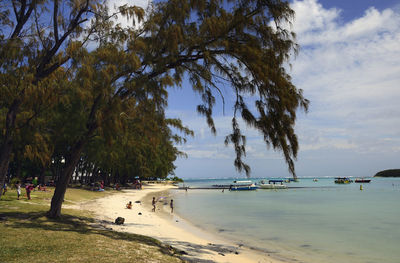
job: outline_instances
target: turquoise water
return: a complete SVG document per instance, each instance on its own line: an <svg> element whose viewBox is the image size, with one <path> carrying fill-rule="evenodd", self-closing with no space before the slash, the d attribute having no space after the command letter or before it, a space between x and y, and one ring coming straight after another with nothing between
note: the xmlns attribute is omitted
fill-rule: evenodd
<svg viewBox="0 0 400 263"><path fill-rule="evenodd" d="M178 189L173 193L177 213L200 227L228 238L242 244L262 250L274 256L290 261L311 262L339 262L370 263L375 262L396 263L400 262L400 179L386 178L372 178L372 182L368 184L363 184L363 191L359 190L360 184L336 185L333 178L319 178L319 182L313 182L312 178L300 179L299 183L289 183L288 187L306 187L281 190L236 191L206 190L190 190L186 192ZM230 184L233 179L224 180L189 180L184 183L192 187L201 186L210 186L214 184ZM253 179L254 183L260 179Z"/></svg>

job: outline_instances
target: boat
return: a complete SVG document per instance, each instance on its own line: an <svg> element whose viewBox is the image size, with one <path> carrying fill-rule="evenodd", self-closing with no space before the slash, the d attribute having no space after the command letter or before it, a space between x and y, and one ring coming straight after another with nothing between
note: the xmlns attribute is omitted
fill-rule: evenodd
<svg viewBox="0 0 400 263"><path fill-rule="evenodd" d="M258 189L258 185L257 187L252 181L238 181L236 180L232 182L234 183L230 185L229 190L232 191L252 190L254 190Z"/></svg>
<svg viewBox="0 0 400 263"><path fill-rule="evenodd" d="M287 183L294 182L298 182L300 181L296 178L289 178L285 179L286 184Z"/></svg>
<svg viewBox="0 0 400 263"><path fill-rule="evenodd" d="M315 178L314 177L313 182L317 182L318 180L319 179Z"/></svg>
<svg viewBox="0 0 400 263"><path fill-rule="evenodd" d="M355 183L370 183L371 181L371 179L357 178L355 179Z"/></svg>
<svg viewBox="0 0 400 263"><path fill-rule="evenodd" d="M340 184L348 184L353 182L354 181L347 177L338 177L336 178L335 179L335 183Z"/></svg>
<svg viewBox="0 0 400 263"><path fill-rule="evenodd" d="M264 183L266 182L263 180L257 185L262 189L286 189L288 188L287 185L285 185L283 184L284 180L269 180L268 183Z"/></svg>

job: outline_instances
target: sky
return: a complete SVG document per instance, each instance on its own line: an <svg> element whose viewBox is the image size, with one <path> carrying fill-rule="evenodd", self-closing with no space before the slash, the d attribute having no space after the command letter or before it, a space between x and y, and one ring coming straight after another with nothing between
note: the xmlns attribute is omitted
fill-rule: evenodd
<svg viewBox="0 0 400 263"><path fill-rule="evenodd" d="M309 0L299 1L291 1L291 6L296 13L293 29L301 48L299 55L291 59L292 67L289 71L297 88L302 89L306 98L310 100L310 107L308 113L298 112L296 127L300 147L295 165L297 176L302 177L335 176L371 176L384 169L400 168L400 2L391 0ZM224 138L230 131L231 115L223 113L221 100L217 98L216 113L214 117L217 129L217 136L212 135L204 117L200 116L196 113L196 105L201 102L200 97L192 93L189 88L184 89L171 88L167 116L181 118L183 123L195 131L195 138L189 138L187 144L177 147L188 154L188 158L181 158L176 161L176 175L183 178L211 178L246 177L237 172L233 165L235 154L232 147L225 147ZM281 153L267 148L256 130L244 129L247 136L247 156L245 160L252 168L251 177L290 177L287 166ZM229 87L223 87L224 95L229 97Z"/></svg>

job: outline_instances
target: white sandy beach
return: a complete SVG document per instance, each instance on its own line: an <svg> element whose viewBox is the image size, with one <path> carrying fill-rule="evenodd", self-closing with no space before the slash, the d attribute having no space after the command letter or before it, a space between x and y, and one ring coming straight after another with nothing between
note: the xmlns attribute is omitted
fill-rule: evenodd
<svg viewBox="0 0 400 263"><path fill-rule="evenodd" d="M156 212L151 212L151 203L152 197L173 187L172 185L153 184L155 185L145 185L142 190L124 190L120 193L111 195L82 205L82 209L93 211L105 226L117 231L122 231L149 236L157 239L187 253L181 256L184 259L193 262L238 262L242 263L259 262L278 263L283 261L273 258L268 254L242 247L195 227L186 221L174 214L170 214L170 210L169 205L164 205L163 202L157 202L157 208ZM116 217L122 217L126 219L124 225L117 225L113 224ZM125 205L131 200L133 204L132 209L127 209Z"/></svg>

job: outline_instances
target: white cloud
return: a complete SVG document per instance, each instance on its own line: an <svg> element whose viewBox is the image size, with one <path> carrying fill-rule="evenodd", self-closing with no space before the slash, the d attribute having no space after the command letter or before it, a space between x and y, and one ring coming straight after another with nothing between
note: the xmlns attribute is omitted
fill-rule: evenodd
<svg viewBox="0 0 400 263"><path fill-rule="evenodd" d="M366 10L363 16L345 24L340 24L340 11L336 9L326 10L314 0L295 1L293 5L297 18L293 27L295 31L299 27L298 40L302 47L302 51L298 58L293 62L293 75L295 83L298 87L304 89L306 95L311 101L310 113L299 121L300 146L303 151L327 149L335 150L342 149L350 149L355 153L361 154L378 153L387 153L398 154L400 146L400 109L397 104L400 99L400 36L400 15L393 10L388 9L380 11L373 7ZM306 10L311 10L315 17L310 15ZM304 19L308 22L299 25Z"/></svg>
<svg viewBox="0 0 400 263"><path fill-rule="evenodd" d="M316 0L306 0L304 1L294 1L291 5L292 9L294 9L296 13L296 17L294 25L294 29L297 34L302 35L306 34L310 32L315 32L324 31L328 28L332 28L335 27L334 20L340 15L340 10L334 8L329 10L324 9Z"/></svg>

